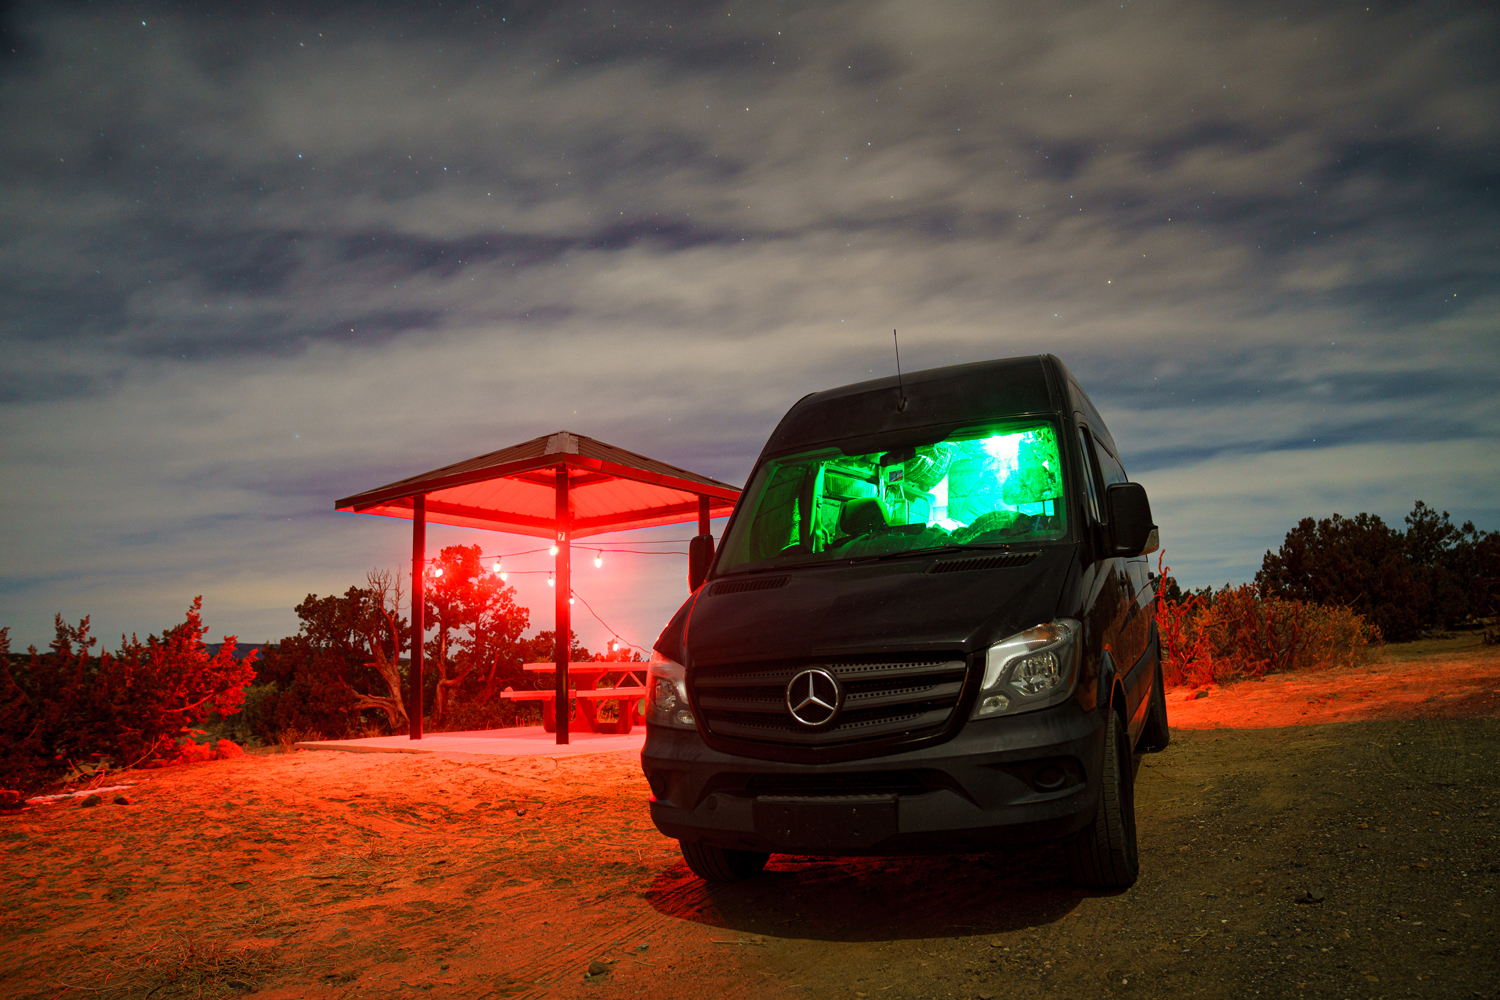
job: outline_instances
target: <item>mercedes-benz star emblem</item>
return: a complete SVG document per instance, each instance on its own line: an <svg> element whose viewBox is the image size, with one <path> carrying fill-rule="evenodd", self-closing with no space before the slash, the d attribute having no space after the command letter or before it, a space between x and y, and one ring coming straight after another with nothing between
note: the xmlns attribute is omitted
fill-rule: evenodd
<svg viewBox="0 0 1500 1000"><path fill-rule="evenodd" d="M827 670L814 668L800 672L788 683L786 691L786 702L790 713L797 722L809 727L818 727L829 723L837 714L841 706L843 691L836 679Z"/></svg>

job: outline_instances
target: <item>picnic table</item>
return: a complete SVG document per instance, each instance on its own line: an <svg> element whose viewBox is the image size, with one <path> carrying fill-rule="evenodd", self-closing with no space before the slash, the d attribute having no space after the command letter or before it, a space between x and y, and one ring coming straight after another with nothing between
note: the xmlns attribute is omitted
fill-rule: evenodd
<svg viewBox="0 0 1500 1000"><path fill-rule="evenodd" d="M571 683L568 720L570 729L577 728L598 733L628 734L640 722L646 688L647 664L642 662L587 661L568 663L568 677ZM513 701L538 701L542 703L544 731L556 732L555 687L550 684L544 689L519 691L507 686L500 696ZM551 662L523 664L523 670L539 675L555 676L556 665ZM599 719L600 707L611 702L617 706L617 717L612 720Z"/></svg>

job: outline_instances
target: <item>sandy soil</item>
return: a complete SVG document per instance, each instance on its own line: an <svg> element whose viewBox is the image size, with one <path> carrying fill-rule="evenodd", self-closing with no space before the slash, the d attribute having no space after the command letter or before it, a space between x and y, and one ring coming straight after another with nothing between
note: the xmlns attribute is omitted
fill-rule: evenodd
<svg viewBox="0 0 1500 1000"><path fill-rule="evenodd" d="M459 997L1027 997L1120 996L1493 997L1500 979L1500 852L1493 819L1500 794L1500 653L1479 649L1323 674L1172 694L1173 746L1143 758L1136 784L1143 876L1131 891L1107 896L1074 889L1056 847L1016 848L982 856L849 860L782 856L754 883L710 888L689 875L673 844L650 827L638 763L631 754L538 758L312 752L249 757L125 775L129 805L63 802L0 817L0 996ZM1298 903L1311 889L1323 902Z"/></svg>
<svg viewBox="0 0 1500 1000"><path fill-rule="evenodd" d="M1479 717L1500 717L1500 649L1481 646L1478 636L1471 634L1440 640L1389 647L1364 666L1314 673L1275 675L1260 681L1241 682L1222 689L1219 685L1168 689L1169 718L1174 728L1263 728L1353 721ZM1426 654L1414 660L1410 653Z"/></svg>

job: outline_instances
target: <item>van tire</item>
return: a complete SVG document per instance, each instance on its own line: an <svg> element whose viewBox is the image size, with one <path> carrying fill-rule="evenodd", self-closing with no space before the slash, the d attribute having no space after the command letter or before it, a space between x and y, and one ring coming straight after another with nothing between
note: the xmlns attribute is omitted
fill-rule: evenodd
<svg viewBox="0 0 1500 1000"><path fill-rule="evenodd" d="M1140 744L1141 750L1158 751L1166 748L1170 742L1170 733L1161 666L1159 660L1156 665L1152 692L1150 696L1150 705L1143 729Z"/></svg>
<svg viewBox="0 0 1500 1000"><path fill-rule="evenodd" d="M1109 709L1101 779L1102 783L1096 815L1087 827L1067 842L1066 851L1073 880L1086 888L1106 890L1122 890L1134 884L1139 870L1133 797L1131 754L1124 728L1115 712Z"/></svg>
<svg viewBox="0 0 1500 1000"><path fill-rule="evenodd" d="M722 848L699 842L681 841L680 847L685 860L694 874L708 882L736 882L755 878L765 867L771 855L767 853Z"/></svg>

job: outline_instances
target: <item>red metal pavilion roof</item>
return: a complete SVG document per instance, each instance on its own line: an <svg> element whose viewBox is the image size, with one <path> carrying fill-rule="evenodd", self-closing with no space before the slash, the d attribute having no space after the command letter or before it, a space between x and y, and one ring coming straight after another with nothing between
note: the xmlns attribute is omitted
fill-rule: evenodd
<svg viewBox="0 0 1500 1000"><path fill-rule="evenodd" d="M741 492L735 487L581 435L560 431L335 501L335 510L412 518L414 496L425 495L425 519L432 522L549 537L556 531L557 469L567 468L572 537L698 520L701 496L708 498L711 517L728 515Z"/></svg>

